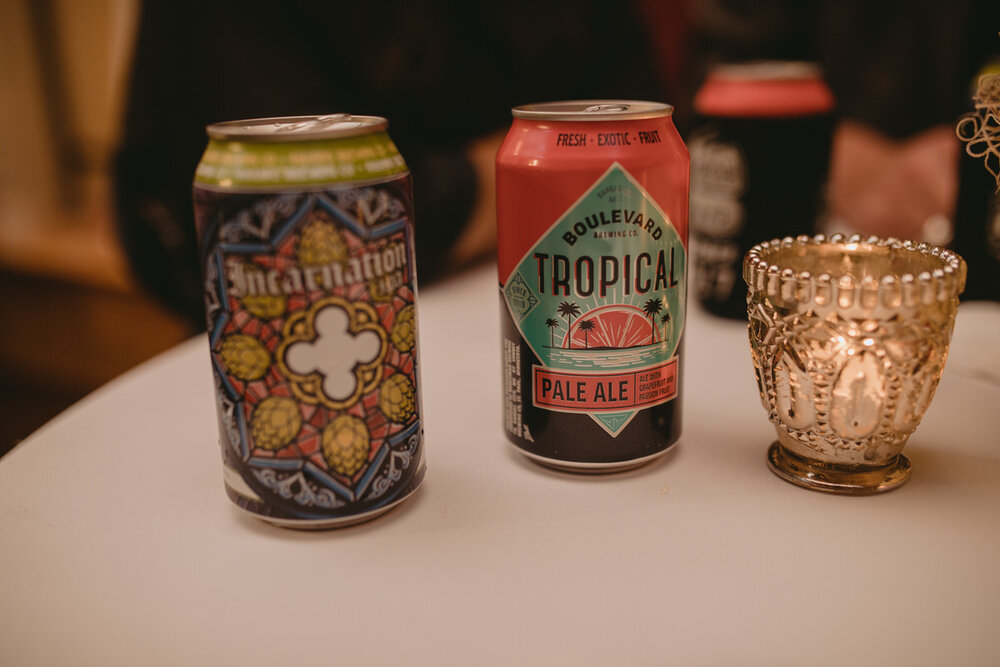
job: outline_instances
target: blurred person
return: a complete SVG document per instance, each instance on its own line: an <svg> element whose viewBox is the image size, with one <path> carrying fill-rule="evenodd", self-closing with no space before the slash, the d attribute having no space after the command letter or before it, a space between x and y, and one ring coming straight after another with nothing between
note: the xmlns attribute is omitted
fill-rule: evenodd
<svg viewBox="0 0 1000 667"><path fill-rule="evenodd" d="M792 0L701 0L696 13L696 49L706 63L753 60L808 60L820 63L837 100L839 121L833 139L828 198L829 215L834 230L948 243L955 215L960 147L954 129L957 118L970 107L970 85L977 71L1000 46L1000 4L993 0L891 0L877 4L860 0L829 0L807 4Z"/></svg>
<svg viewBox="0 0 1000 667"><path fill-rule="evenodd" d="M203 301L191 200L192 175L207 142L204 129L208 123L248 118L344 112L388 117L390 133L413 173L418 275L423 283L492 250L494 240L493 160L513 105L547 100L598 97L660 99L642 16L631 4L611 10L596 0L487 3L406 2L402 0L378 3L249 2L239 3L149 0L143 4L134 58L124 136L115 165L115 188L120 235L137 277L150 291L200 329L204 327Z"/></svg>
<svg viewBox="0 0 1000 667"><path fill-rule="evenodd" d="M493 244L493 157L515 104L560 99L607 97L664 100L678 105L678 125L684 132L689 100L686 93L713 62L764 59L819 61L837 98L840 121L834 139L829 196L830 213L845 226L862 233L920 239L947 231L955 209L959 145L953 130L955 120L969 105L968 83L997 41L999 3L974 0L863 3L858 0L801 3L794 0L637 0L608 11L605 3L546 0L463 5L441 2L330 3L288 2L281 4L147 0L143 5L133 65L124 136L114 169L120 235L137 278L159 299L187 317L194 328L203 328L202 292L190 195L192 174L206 143L205 124L242 118L339 112L387 116L391 134L413 172L419 276L424 283L491 251Z"/></svg>
<svg viewBox="0 0 1000 667"><path fill-rule="evenodd" d="M822 58L838 100L843 120L835 135L831 177L832 214L861 232L946 243L951 239L948 222L954 219L960 147L954 132L955 121L970 106L970 85L979 69L1000 44L998 3L972 0L945 2L925 0L918 2L859 3L855 2L827 3L822 18Z"/></svg>

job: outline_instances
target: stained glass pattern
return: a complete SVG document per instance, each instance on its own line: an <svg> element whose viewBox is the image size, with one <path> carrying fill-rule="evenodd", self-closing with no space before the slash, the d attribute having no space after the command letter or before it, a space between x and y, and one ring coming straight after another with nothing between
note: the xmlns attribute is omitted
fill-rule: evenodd
<svg viewBox="0 0 1000 667"><path fill-rule="evenodd" d="M246 468L241 473L249 485L269 503L309 516L371 510L394 499L396 489L419 473L421 438L414 307L414 279L408 185L403 180L367 187L281 197L269 206L266 197L250 198L237 212L219 218L218 244L204 257L210 336L224 438Z"/></svg>

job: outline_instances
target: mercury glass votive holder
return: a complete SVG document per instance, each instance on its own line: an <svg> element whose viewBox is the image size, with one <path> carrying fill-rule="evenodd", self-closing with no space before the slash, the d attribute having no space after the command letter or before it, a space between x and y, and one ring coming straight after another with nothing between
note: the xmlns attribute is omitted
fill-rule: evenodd
<svg viewBox="0 0 1000 667"><path fill-rule="evenodd" d="M805 488L843 494L864 495L888 491L902 485L910 476L910 463L901 451L930 404L944 367L966 273L965 261L949 250L921 243L859 236L821 236L777 239L754 246L744 258L743 275L748 287L749 340L760 396L778 435L768 452L768 466L779 477Z"/></svg>

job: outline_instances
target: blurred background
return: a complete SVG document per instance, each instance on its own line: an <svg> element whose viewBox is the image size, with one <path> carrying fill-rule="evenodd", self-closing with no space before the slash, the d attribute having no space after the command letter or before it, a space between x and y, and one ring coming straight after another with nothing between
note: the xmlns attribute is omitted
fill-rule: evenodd
<svg viewBox="0 0 1000 667"><path fill-rule="evenodd" d="M128 72L140 5L134 0L0 0L0 323L0 454L77 399L139 362L191 335L190 325L148 296L133 279L115 229L111 200L110 166L120 133Z"/></svg>
<svg viewBox="0 0 1000 667"><path fill-rule="evenodd" d="M956 210L961 207L960 166L982 175L981 162L964 160L953 122L970 108L975 75L1000 51L996 0L835 1L759 0L634 0L609 13L607 2L509 1L501 4L391 1L376 3L148 0L0 0L0 455L64 408L127 369L201 330L201 309L189 183L205 141L204 124L239 118L346 111L388 116L393 137L414 173L421 284L489 255L493 237L492 160L514 104L593 97L659 99L676 105L675 121L687 140L695 120L691 100L714 63L763 59L820 62L837 102L837 128L832 137L828 211L851 229L916 236L933 231L950 239ZM968 203L976 230L986 229L988 178ZM973 234L967 246L981 251L988 243ZM995 233L1000 253L1000 212ZM811 220L798 233L815 231Z"/></svg>

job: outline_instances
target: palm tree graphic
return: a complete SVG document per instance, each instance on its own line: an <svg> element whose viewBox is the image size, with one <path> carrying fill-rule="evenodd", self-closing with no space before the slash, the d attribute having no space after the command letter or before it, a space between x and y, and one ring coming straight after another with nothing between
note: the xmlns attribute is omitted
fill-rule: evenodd
<svg viewBox="0 0 1000 667"><path fill-rule="evenodd" d="M558 325L558 321L553 318L548 318L545 320L545 324L550 330L550 347L554 347L554 328Z"/></svg>
<svg viewBox="0 0 1000 667"><path fill-rule="evenodd" d="M663 340L667 340L667 327L671 319L670 311L666 311L660 318L660 323L664 325L663 328Z"/></svg>
<svg viewBox="0 0 1000 667"><path fill-rule="evenodd" d="M591 320L585 320L579 323L579 327L585 334L585 348L589 348L589 332L595 328L595 323Z"/></svg>
<svg viewBox="0 0 1000 667"><path fill-rule="evenodd" d="M564 301L559 304L557 312L568 321L568 331L571 326L572 318L579 316L581 311L575 302L570 302ZM569 343L569 347L572 348L572 337L567 336Z"/></svg>
<svg viewBox="0 0 1000 667"><path fill-rule="evenodd" d="M655 317L662 309L662 303L660 299L651 298L646 301L643 306L643 311L651 319L651 337L650 344L653 344L654 340L654 335L656 331L655 321Z"/></svg>

